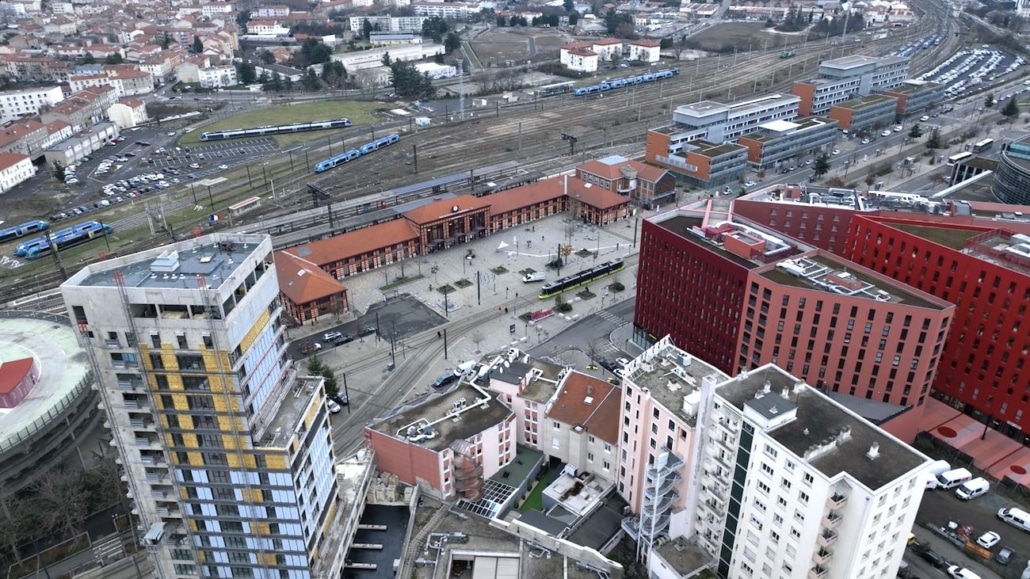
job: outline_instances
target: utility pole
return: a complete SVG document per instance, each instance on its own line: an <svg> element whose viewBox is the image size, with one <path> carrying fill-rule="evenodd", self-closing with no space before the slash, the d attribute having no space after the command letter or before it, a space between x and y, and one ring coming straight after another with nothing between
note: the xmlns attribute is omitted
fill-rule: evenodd
<svg viewBox="0 0 1030 579"><path fill-rule="evenodd" d="M418 167L417 148L417 144L413 144L412 146L413 154L413 159L414 171L417 176L418 173Z"/></svg>
<svg viewBox="0 0 1030 579"><path fill-rule="evenodd" d="M570 134L565 133L561 133L562 140L569 142L570 151L569 156L574 159L576 142L578 141L578 137Z"/></svg>

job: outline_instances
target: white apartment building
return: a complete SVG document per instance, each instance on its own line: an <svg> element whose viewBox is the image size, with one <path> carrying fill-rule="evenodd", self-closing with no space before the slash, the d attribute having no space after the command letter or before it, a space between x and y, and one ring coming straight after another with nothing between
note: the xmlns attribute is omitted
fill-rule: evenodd
<svg viewBox="0 0 1030 579"><path fill-rule="evenodd" d="M585 72L597 72L599 64L599 55L588 48L581 41L560 47L560 63L569 69L574 71Z"/></svg>
<svg viewBox="0 0 1030 579"><path fill-rule="evenodd" d="M676 128L682 127L684 136L689 135L687 140L702 139L714 143L733 141L742 135L752 132L762 124L777 120L793 121L798 116L800 97L793 95L773 94L727 104L710 101L703 101L677 107L672 115Z"/></svg>
<svg viewBox="0 0 1030 579"><path fill-rule="evenodd" d="M14 153L0 153L0 194L7 193L12 188L34 176L36 173L36 168L31 161L30 156Z"/></svg>
<svg viewBox="0 0 1030 579"><path fill-rule="evenodd" d="M865 96L900 86L907 78L909 59L892 55L880 57L860 55L850 55L841 58L820 62L819 78L795 82L791 92L801 98L799 109L801 116L825 116L832 106L852 99L856 96Z"/></svg>
<svg viewBox="0 0 1030 579"><path fill-rule="evenodd" d="M660 59L660 42L656 40L645 38L629 42L629 60L640 61L650 63L657 63Z"/></svg>
<svg viewBox="0 0 1030 579"><path fill-rule="evenodd" d="M213 67L202 68L197 71L199 85L203 88L223 88L238 85L235 66L215 66Z"/></svg>
<svg viewBox="0 0 1030 579"><path fill-rule="evenodd" d="M349 18L350 27L352 31L360 33L363 31L364 21L367 19L372 26L379 25L378 31L383 32L402 32L421 33L423 26L423 22L429 17L425 16L411 16L407 17L385 16L354 16Z"/></svg>
<svg viewBox="0 0 1030 579"><path fill-rule="evenodd" d="M250 577L263 579L333 577L340 575L344 562L343 539L331 532L341 525L332 435L322 380L301 376L288 357L270 236L226 233L204 236L87 266L60 286L67 310L81 332L81 340L95 368L109 424L141 526L142 543L162 578Z"/></svg>
<svg viewBox="0 0 1030 579"><path fill-rule="evenodd" d="M8 91L0 92L0 123L4 123L24 117L38 114L41 108L51 106L64 100L63 90L58 86L53 87L37 88L14 91Z"/></svg>
<svg viewBox="0 0 1030 579"><path fill-rule="evenodd" d="M383 56L388 53L392 61L415 61L433 57L444 52L444 46L437 44L429 43L399 46L355 52L333 54L331 59L341 62L349 73L364 69L381 67L383 63Z"/></svg>
<svg viewBox="0 0 1030 579"><path fill-rule="evenodd" d="M152 93L154 89L154 77L149 73L138 70L112 70L97 74L79 75L73 75L69 77L69 85L72 91L76 92L91 88L109 86L115 89L116 98Z"/></svg>
<svg viewBox="0 0 1030 579"><path fill-rule="evenodd" d="M248 35L276 37L281 36L288 36L290 31L289 27L281 25L277 20L263 20L255 19L248 22L246 26Z"/></svg>
<svg viewBox="0 0 1030 579"><path fill-rule="evenodd" d="M592 473L605 479L610 484L615 481L617 469L617 454L621 405L621 389L595 377L573 371L567 374L547 412L544 423L543 450L549 457L556 458L580 471Z"/></svg>
<svg viewBox="0 0 1030 579"><path fill-rule="evenodd" d="M699 545L716 559L719 578L806 579L878 579L895 576L924 491L926 470L930 459L779 368L769 364L716 385L697 416L704 433L702 453L693 458L700 465L694 482L697 494L694 530ZM652 575L660 579L678 577L659 552L650 560Z"/></svg>
<svg viewBox="0 0 1030 579"><path fill-rule="evenodd" d="M478 4L463 3L454 2L452 3L412 3L411 7L415 16L438 17L446 19L463 20L467 19L471 16L480 12L480 8Z"/></svg>
<svg viewBox="0 0 1030 579"><path fill-rule="evenodd" d="M110 106L107 111L108 117L119 129L125 129L137 126L149 120L145 102L139 100L132 97L126 97Z"/></svg>

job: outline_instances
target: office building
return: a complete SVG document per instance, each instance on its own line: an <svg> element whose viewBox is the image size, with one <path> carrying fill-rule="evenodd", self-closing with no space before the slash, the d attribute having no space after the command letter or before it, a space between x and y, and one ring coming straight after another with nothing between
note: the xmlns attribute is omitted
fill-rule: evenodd
<svg viewBox="0 0 1030 579"><path fill-rule="evenodd" d="M1020 205L1030 205L1030 136L1026 136L1014 140L1000 152L995 177L990 191L1004 203Z"/></svg>
<svg viewBox="0 0 1030 579"><path fill-rule="evenodd" d="M897 102L896 113L902 116L910 116L918 114L922 114L942 101L944 97L944 86L935 82L913 79L907 79L901 85L891 89L884 90L883 95L895 98Z"/></svg>
<svg viewBox="0 0 1030 579"><path fill-rule="evenodd" d="M679 209L650 218L643 224L634 340L643 345L667 334L678 344L729 374L772 362L834 396L884 405L862 409L902 438L912 439L935 373L954 306L887 277L733 217Z"/></svg>
<svg viewBox="0 0 1030 579"><path fill-rule="evenodd" d="M693 482L698 488L695 530L698 544L716 560L719 578L848 579L879 579L896 576L923 495L928 458L777 367L768 365L741 374L715 387L710 404L699 413L698 422L704 424L703 455L694 458L702 464Z"/></svg>
<svg viewBox="0 0 1030 579"><path fill-rule="evenodd" d="M837 138L838 123L831 119L810 117L793 121L777 120L759 125L758 129L738 139L738 143L748 149L747 157L749 166L758 169L766 169L795 161L832 146Z"/></svg>
<svg viewBox="0 0 1030 579"><path fill-rule="evenodd" d="M159 578L202 577L306 578L338 576L343 566L342 540L330 531L339 525L332 433L321 379L304 378L288 358L270 236L239 234L213 234L83 267L60 287L69 314L87 341L86 352L95 368L113 440L118 449L141 530L142 544L151 554Z"/></svg>
<svg viewBox="0 0 1030 579"><path fill-rule="evenodd" d="M823 61L820 65L817 79L795 82L791 92L800 98L799 111L802 116L826 116L834 105L900 86L907 77L909 59L892 55L880 57L860 55L850 55L841 58Z"/></svg>
<svg viewBox="0 0 1030 579"><path fill-rule="evenodd" d="M827 115L831 119L836 120L841 129L853 133L881 128L890 126L895 120L897 115L897 98L876 94L854 99L833 105Z"/></svg>
<svg viewBox="0 0 1030 579"><path fill-rule="evenodd" d="M747 169L748 150L745 146L732 143L713 142L702 140L682 141L675 145L670 145L677 137L668 131L679 131L674 128L667 129L653 129L648 132L648 147L646 151L646 159L649 163L668 169L689 184L702 187L715 187L738 181Z"/></svg>

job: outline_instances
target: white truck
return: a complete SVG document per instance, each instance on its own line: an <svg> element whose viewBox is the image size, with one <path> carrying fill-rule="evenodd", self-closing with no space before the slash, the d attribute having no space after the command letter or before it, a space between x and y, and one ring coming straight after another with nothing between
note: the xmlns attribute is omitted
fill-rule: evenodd
<svg viewBox="0 0 1030 579"><path fill-rule="evenodd" d="M541 282L545 280L546 276L546 272L532 272L525 275L522 280L525 283Z"/></svg>

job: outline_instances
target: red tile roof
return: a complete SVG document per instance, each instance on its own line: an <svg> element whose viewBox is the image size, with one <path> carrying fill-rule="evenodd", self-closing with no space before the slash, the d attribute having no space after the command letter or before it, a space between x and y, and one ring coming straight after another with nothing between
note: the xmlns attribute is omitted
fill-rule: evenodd
<svg viewBox="0 0 1030 579"><path fill-rule="evenodd" d="M592 185L578 178L568 177L568 195L570 199L575 198L580 202L595 208L602 210L629 204L630 199L599 186Z"/></svg>
<svg viewBox="0 0 1030 579"><path fill-rule="evenodd" d="M31 357L22 359L9 361L0 364L0 395L5 395L10 393L22 382L33 366L34 361Z"/></svg>
<svg viewBox="0 0 1030 579"><path fill-rule="evenodd" d="M595 46L607 46L619 44L621 45L622 41L618 39L612 38L601 38L593 41L592 44Z"/></svg>
<svg viewBox="0 0 1030 579"><path fill-rule="evenodd" d="M29 159L29 156L13 153L0 153L0 172L14 166L18 163Z"/></svg>
<svg viewBox="0 0 1030 579"><path fill-rule="evenodd" d="M404 219L398 219L321 240L287 249L286 251L322 267L343 260L418 238L410 223Z"/></svg>
<svg viewBox="0 0 1030 579"><path fill-rule="evenodd" d="M633 41L630 44L632 45L651 48L660 47L660 42L652 39L648 39L644 38Z"/></svg>
<svg viewBox="0 0 1030 579"><path fill-rule="evenodd" d="M620 425L621 403L621 390L600 379L574 371L570 373L562 386L553 406L548 413L548 418L574 427L581 426L585 432L612 444L617 444Z"/></svg>
<svg viewBox="0 0 1030 579"><path fill-rule="evenodd" d="M453 198L436 201L411 210L404 213L406 219L418 225L428 224L443 219L449 219L452 215L489 207L491 203L485 198L478 198L471 195L462 195Z"/></svg>
<svg viewBox="0 0 1030 579"><path fill-rule="evenodd" d="M605 179L614 181L622 177L621 169L628 166L637 171L637 177L645 181L652 182L657 182L667 171L661 168L652 166L638 161L628 159L622 162L611 164L604 163L597 160L592 160L582 164L576 168L581 172L596 175Z"/></svg>
<svg viewBox="0 0 1030 579"><path fill-rule="evenodd" d="M344 292L346 288L340 282L313 263L284 251L275 252L275 266L280 292L295 304L303 304Z"/></svg>
<svg viewBox="0 0 1030 579"><path fill-rule="evenodd" d="M564 187L560 179L546 179L490 195L486 199L491 203L491 216L494 217L512 211L564 196Z"/></svg>
<svg viewBox="0 0 1030 579"><path fill-rule="evenodd" d="M587 57L596 56L596 53L589 49L583 48L570 48L565 50L571 54Z"/></svg>

